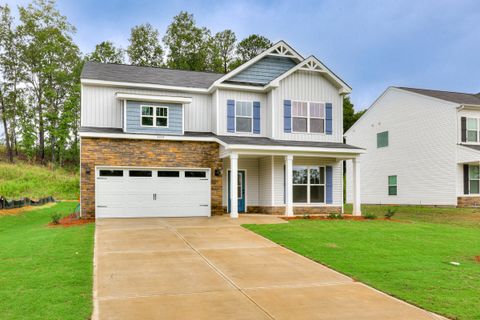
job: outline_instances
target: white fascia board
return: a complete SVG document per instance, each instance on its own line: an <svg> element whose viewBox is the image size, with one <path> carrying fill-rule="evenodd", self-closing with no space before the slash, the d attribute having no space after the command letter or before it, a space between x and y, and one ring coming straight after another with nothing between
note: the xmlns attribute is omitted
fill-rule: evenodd
<svg viewBox="0 0 480 320"><path fill-rule="evenodd" d="M245 150L268 151L274 151L287 152L291 151L302 152L317 152L326 153L349 154L361 154L366 152L366 150L362 149L331 148L311 147L289 146L276 146L242 145L241 144L237 145L229 144L231 145L227 145L226 150L230 151L237 150Z"/></svg>
<svg viewBox="0 0 480 320"><path fill-rule="evenodd" d="M193 102L191 97L166 96L158 95L138 94L126 93L116 92L116 98L120 100L130 100L150 102L176 103L185 104Z"/></svg>
<svg viewBox="0 0 480 320"><path fill-rule="evenodd" d="M296 52L293 48L283 41L279 41L271 47L263 52L252 59L244 63L235 69L226 74L222 77L214 82L211 87L215 87L224 81L234 76L239 73L266 56L269 55L279 47L282 46L287 47L289 50L298 61L302 61L305 59ZM275 56L279 56L277 53Z"/></svg>
<svg viewBox="0 0 480 320"><path fill-rule="evenodd" d="M142 134L135 134L113 133L109 133L87 132L80 132L80 137L99 138L127 139L144 140L154 140L183 141L190 141L211 142L215 142L221 145L226 146L224 142L214 137L192 137L182 136L164 135Z"/></svg>
<svg viewBox="0 0 480 320"><path fill-rule="evenodd" d="M216 89L220 89L237 90L255 92L265 92L266 90L266 86L255 86L241 85L227 84L223 84L223 83L211 87L209 92L213 92Z"/></svg>
<svg viewBox="0 0 480 320"><path fill-rule="evenodd" d="M83 78L85 79L81 79L81 84L88 85L104 86L113 87L128 87L135 88L152 89L163 90L178 91L195 93L199 93L208 94L209 89L201 88L184 87L176 86L171 86L154 84L144 83L122 82L91 79L87 79Z"/></svg>

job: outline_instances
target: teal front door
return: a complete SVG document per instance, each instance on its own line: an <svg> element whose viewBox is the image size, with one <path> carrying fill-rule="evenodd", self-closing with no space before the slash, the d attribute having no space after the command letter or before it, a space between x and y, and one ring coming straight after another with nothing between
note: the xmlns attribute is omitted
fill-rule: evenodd
<svg viewBox="0 0 480 320"><path fill-rule="evenodd" d="M238 212L245 212L245 171L243 170L238 170L237 188L238 202ZM230 212L230 206L231 202L230 197L231 192L230 191L230 169L228 172L228 212Z"/></svg>

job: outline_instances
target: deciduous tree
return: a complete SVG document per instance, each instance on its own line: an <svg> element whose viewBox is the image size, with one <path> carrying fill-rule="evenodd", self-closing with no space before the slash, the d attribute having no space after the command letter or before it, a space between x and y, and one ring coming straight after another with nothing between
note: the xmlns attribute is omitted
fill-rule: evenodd
<svg viewBox="0 0 480 320"><path fill-rule="evenodd" d="M159 67L163 65L163 50L160 43L158 30L148 23L133 27L131 30L131 35L129 39L130 44L127 49L127 52L129 57L130 63L134 65Z"/></svg>

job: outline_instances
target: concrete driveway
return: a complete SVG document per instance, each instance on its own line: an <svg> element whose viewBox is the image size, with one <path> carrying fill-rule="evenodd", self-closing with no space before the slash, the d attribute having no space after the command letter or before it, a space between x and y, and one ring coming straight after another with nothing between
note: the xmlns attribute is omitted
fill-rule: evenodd
<svg viewBox="0 0 480 320"><path fill-rule="evenodd" d="M275 244L239 226L244 223L286 223L274 217L244 216L235 221L228 217L196 218L120 219L98 220L96 230L94 268L94 319L310 319L439 319L439 317L386 295Z"/></svg>

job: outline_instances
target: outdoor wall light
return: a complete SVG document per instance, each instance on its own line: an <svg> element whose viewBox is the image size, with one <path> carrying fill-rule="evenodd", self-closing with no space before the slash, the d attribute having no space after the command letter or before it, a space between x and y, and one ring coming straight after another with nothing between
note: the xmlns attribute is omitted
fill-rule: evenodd
<svg viewBox="0 0 480 320"><path fill-rule="evenodd" d="M90 176L91 170L89 166L86 166L85 168L85 172L88 176L89 174Z"/></svg>
<svg viewBox="0 0 480 320"><path fill-rule="evenodd" d="M222 176L222 172L221 168L216 168L214 172L215 176L219 177Z"/></svg>

